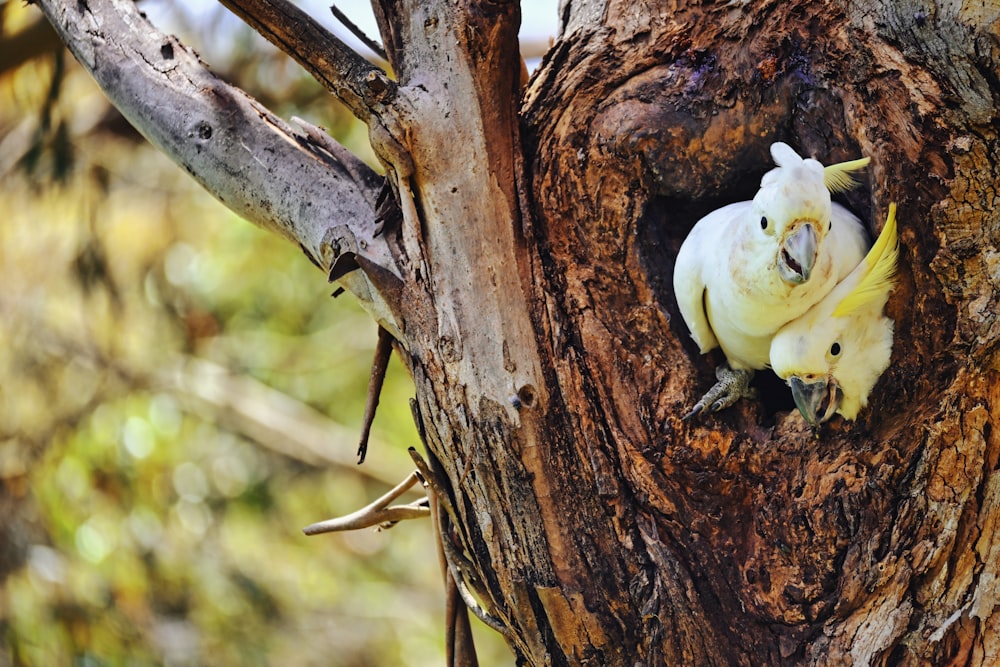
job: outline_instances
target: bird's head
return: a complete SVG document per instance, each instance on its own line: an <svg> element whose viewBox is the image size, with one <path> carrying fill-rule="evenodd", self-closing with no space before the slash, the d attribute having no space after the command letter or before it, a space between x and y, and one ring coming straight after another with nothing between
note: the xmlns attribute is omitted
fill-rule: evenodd
<svg viewBox="0 0 1000 667"><path fill-rule="evenodd" d="M894 203L882 232L861 264L825 297L802 316L785 325L772 339L769 361L775 373L789 384L797 407L810 425L817 426L838 413L848 419L855 419L878 379L889 363L893 338L893 322L881 313L893 285L898 250Z"/></svg>
<svg viewBox="0 0 1000 667"><path fill-rule="evenodd" d="M759 224L761 235L771 238L775 247L775 263L781 279L791 285L799 285L808 281L816 264L822 242L831 229L832 211L831 193L852 187L851 173L867 164L868 158L824 167L815 159L803 159L787 144L777 142L771 145L771 154L777 166L762 177L761 187L753 201L753 220Z"/></svg>
<svg viewBox="0 0 1000 667"><path fill-rule="evenodd" d="M842 377L842 369L850 369L864 351L856 347L853 338L848 341L851 323L846 318L832 317L831 308L814 308L804 315L783 327L772 340L770 355L771 368L790 386L795 404L807 422L815 427L828 420L842 408L846 397L853 400L856 393L852 382Z"/></svg>

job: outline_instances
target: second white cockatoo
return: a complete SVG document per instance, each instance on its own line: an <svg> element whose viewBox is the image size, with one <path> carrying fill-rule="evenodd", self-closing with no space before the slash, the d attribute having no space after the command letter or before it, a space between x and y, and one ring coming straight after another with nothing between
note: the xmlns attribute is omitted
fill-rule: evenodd
<svg viewBox="0 0 1000 667"><path fill-rule="evenodd" d="M889 364L893 341L894 322L883 314L883 308L894 285L898 251L895 203L891 204L883 230L863 261L825 297L802 316L785 325L773 338L770 351L771 366L775 373L789 384L796 405L804 417L814 428L838 413L848 420L855 419L878 379Z"/></svg>
<svg viewBox="0 0 1000 667"><path fill-rule="evenodd" d="M825 166L813 159L803 159L788 145L777 141L769 149L777 167L766 173L753 200L731 204L716 210L699 220L682 244L676 262L672 281L681 314L702 354L720 346L727 360L715 370L718 381L685 417L717 411L752 393L749 387L754 371L767 367L772 337L784 324L800 316L832 290L863 258L870 242L863 224L844 207L831 201L831 194L854 187L852 173L869 164L866 158Z"/></svg>

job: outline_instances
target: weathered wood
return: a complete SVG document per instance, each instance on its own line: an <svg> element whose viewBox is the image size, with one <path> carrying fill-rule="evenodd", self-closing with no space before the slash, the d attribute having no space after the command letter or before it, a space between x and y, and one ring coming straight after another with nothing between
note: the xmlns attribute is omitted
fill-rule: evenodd
<svg viewBox="0 0 1000 667"><path fill-rule="evenodd" d="M301 9L286 0L220 0L224 5L276 46L292 57L339 99L360 119L367 123L380 105L392 99L396 86L379 67L367 61Z"/></svg>
<svg viewBox="0 0 1000 667"><path fill-rule="evenodd" d="M551 633L541 597L561 596L553 569L561 554L545 540L544 524L561 522L566 508L549 487L546 381L530 311L531 257L527 255L522 207L521 157L517 109L520 63L516 40L518 13L514 2L407 3L385 2L376 7L383 26L382 38L399 81L399 118L414 167L412 176L399 182L404 218L398 241L408 274L414 278L407 295L407 352L417 388L416 411L431 453L449 482L457 517L454 528L487 593L483 601L487 611L512 625L511 642L518 653L538 662L551 650ZM589 506L600 508L593 496Z"/></svg>
<svg viewBox="0 0 1000 667"><path fill-rule="evenodd" d="M91 73L120 112L150 141L180 165L221 202L246 219L299 245L312 261L328 272L344 248L358 255L360 261L381 270L345 275L341 281L387 330L396 331L392 300L395 268L384 241L376 236L375 204L382 181L367 165L331 140L320 143L296 131L241 90L213 76L190 49L151 26L134 3L110 0L76 3L42 0L38 4L76 59Z"/></svg>

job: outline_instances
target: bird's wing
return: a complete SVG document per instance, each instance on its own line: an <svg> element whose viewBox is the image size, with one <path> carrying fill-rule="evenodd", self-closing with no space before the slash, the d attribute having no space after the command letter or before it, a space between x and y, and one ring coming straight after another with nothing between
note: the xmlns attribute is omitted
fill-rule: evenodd
<svg viewBox="0 0 1000 667"><path fill-rule="evenodd" d="M738 215L750 208L750 202L739 202L716 210L699 220L683 243L676 259L673 277L675 294L681 314L692 336L703 354L718 346L718 342L709 319L706 302L708 290L712 288L719 289L723 286L712 284L713 268L726 261L729 254L727 241L733 237L726 233Z"/></svg>

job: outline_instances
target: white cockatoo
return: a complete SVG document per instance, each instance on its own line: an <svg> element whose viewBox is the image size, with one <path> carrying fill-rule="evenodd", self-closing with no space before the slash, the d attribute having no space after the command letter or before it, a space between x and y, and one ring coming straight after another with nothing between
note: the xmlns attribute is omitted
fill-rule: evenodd
<svg viewBox="0 0 1000 667"><path fill-rule="evenodd" d="M777 142L769 149L777 167L765 174L754 200L731 204L711 212L697 222L678 252L672 281L681 314L702 354L720 346L728 362L716 369L718 382L695 406L685 419L701 412L715 412L752 393L748 386L755 370L767 367L772 336L786 323L802 315L860 263L868 246L868 236L862 223L845 208L831 201L831 193L846 190L856 185L850 174L868 165L868 157L825 167L815 159L803 159L788 144Z"/></svg>
<svg viewBox="0 0 1000 667"><path fill-rule="evenodd" d="M823 299L803 315L784 326L773 338L770 353L772 370L790 385L795 403L806 420L815 427L838 413L847 419L855 419L879 377L889 364L893 341L893 321L883 314L883 308L894 285L898 248L895 204L891 204L883 230L863 261Z"/></svg>

